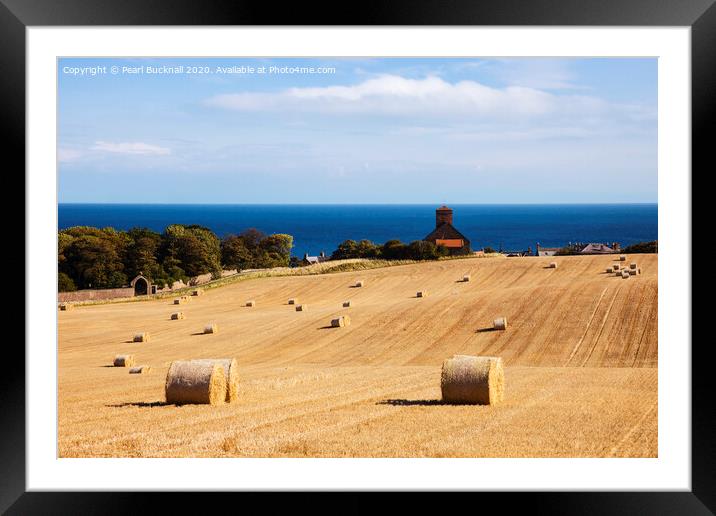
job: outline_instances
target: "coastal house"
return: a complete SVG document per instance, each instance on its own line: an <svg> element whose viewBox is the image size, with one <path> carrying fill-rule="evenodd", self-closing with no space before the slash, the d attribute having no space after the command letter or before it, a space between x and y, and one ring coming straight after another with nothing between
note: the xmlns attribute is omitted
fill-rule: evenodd
<svg viewBox="0 0 716 516"><path fill-rule="evenodd" d="M536 250L537 256L553 256L562 248L554 247L542 247L538 242L536 245Z"/></svg>
<svg viewBox="0 0 716 516"><path fill-rule="evenodd" d="M325 252L321 251L318 256L310 256L306 253L303 258L303 262L308 265L318 264L330 260L330 257L325 256Z"/></svg>
<svg viewBox="0 0 716 516"><path fill-rule="evenodd" d="M618 243L613 243L611 248L607 244L598 243L588 243L580 252L580 254L610 254L614 253L618 251L620 247Z"/></svg>
<svg viewBox="0 0 716 516"><path fill-rule="evenodd" d="M469 240L453 226L453 210L444 205L436 209L436 228L422 240L429 241L437 245L442 245L448 248L451 255L469 254L471 251Z"/></svg>

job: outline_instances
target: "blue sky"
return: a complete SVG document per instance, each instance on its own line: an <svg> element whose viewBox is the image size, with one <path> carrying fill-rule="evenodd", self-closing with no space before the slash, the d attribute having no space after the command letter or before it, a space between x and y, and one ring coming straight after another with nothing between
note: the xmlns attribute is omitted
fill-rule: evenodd
<svg viewBox="0 0 716 516"><path fill-rule="evenodd" d="M60 202L213 203L604 203L657 202L657 60L624 58L562 59L367 58L279 59L254 58L128 59L66 59L58 62L58 174ZM149 67L183 67L186 73L190 67L207 67L209 74L149 73ZM288 70L284 67L314 68L314 73Z"/></svg>

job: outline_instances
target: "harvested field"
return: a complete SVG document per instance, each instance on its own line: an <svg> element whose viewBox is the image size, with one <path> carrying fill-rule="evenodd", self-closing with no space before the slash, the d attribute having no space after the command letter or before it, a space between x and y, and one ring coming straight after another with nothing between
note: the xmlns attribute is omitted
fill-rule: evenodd
<svg viewBox="0 0 716 516"><path fill-rule="evenodd" d="M561 256L558 273L545 273L549 258L502 258L446 260L362 271L366 286L355 290L355 272L325 275L258 278L206 291L201 298L182 309L192 321L216 320L222 331L212 336L201 335L193 325L167 319L172 299L78 307L59 318L59 456L64 457L520 457L657 457L657 255L639 255L643 273L626 280L602 273L615 260L613 256ZM233 404L166 406L163 385L171 361L236 356L240 377L238 401ZM501 356L505 366L504 401L497 406L445 405L441 402L440 376L443 360L457 354ZM152 375L128 375L126 369L105 367L118 348L129 354L141 350L141 362L152 367ZM351 310L351 325L338 331L326 330L326 323L339 315L346 296L358 301ZM134 327L144 328L153 335L150 343L126 343ZM285 305L290 296L311 304L311 311L300 315ZM507 331L491 331L496 315L510 319ZM256 299L255 310L237 309L245 299ZM415 304L416 289L429 289L430 296ZM466 268L471 271L469 282L456 282Z"/></svg>

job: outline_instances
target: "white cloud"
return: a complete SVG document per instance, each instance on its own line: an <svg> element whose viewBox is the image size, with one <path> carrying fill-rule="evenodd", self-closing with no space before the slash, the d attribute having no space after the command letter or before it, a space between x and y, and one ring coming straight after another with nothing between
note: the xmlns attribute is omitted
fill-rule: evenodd
<svg viewBox="0 0 716 516"><path fill-rule="evenodd" d="M101 141L96 141L91 150L132 155L169 155L171 152L169 148L149 144L141 142L123 142L117 143Z"/></svg>
<svg viewBox="0 0 716 516"><path fill-rule="evenodd" d="M276 93L245 92L218 95L205 100L206 105L227 109L242 111L291 111L337 113L358 113L420 115L448 115L502 117L510 115L525 116L536 116L552 113L558 110L595 112L603 107L598 99L580 96L566 96L558 97L538 89L519 86L510 86L502 89L489 87L474 81L461 81L452 84L434 75L421 79L411 79L393 75L383 75L354 85L317 87L292 88Z"/></svg>
<svg viewBox="0 0 716 516"><path fill-rule="evenodd" d="M558 90L563 89L584 89L577 84L577 76L572 70L573 60L541 58L537 59L531 58L529 59L508 59L496 60L487 62L486 72L496 77L506 84L533 88Z"/></svg>

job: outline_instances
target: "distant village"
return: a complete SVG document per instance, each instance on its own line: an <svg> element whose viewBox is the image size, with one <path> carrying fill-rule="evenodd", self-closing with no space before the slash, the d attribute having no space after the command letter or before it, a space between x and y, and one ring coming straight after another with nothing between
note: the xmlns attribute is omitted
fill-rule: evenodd
<svg viewBox="0 0 716 516"><path fill-rule="evenodd" d="M436 209L436 225L434 230L424 237L423 241L447 248L449 255L482 255L492 253L499 253L511 257L570 255L589 255L621 253L621 246L619 242L601 243L593 243L569 242L561 247L543 247L537 241L534 252L530 246L525 250L506 250L500 249L496 250L488 247L475 251L471 248L470 240L461 233L453 224L453 209L443 205ZM326 255L323 251L315 256L304 254L301 265L311 265L331 260L331 256Z"/></svg>
<svg viewBox="0 0 716 516"><path fill-rule="evenodd" d="M199 226L169 225L162 234L143 228L134 228L126 232L118 232L111 228L75 227L60 231L58 238L58 299L62 302L85 301L158 294L198 285L223 277L275 267L302 267L340 259L433 260L449 257L500 254L509 257L570 255L595 255L619 253L657 253L657 242L642 242L622 249L618 242L604 243L569 242L564 247L543 247L537 242L534 251L530 246L525 250L508 250L485 247L479 250L473 250L469 239L454 226L453 209L443 205L435 210L435 226L424 238L407 243L394 239L378 245L367 240L343 242L329 255L322 251L317 255L291 256L293 236L285 234L266 235L252 228L238 235L230 235L220 239L210 229Z"/></svg>

